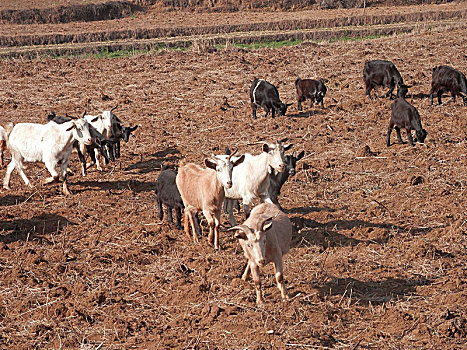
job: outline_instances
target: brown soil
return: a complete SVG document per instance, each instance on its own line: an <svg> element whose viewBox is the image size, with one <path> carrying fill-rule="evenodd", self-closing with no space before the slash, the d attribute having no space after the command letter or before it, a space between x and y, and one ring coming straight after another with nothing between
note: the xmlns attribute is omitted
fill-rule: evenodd
<svg viewBox="0 0 467 350"><path fill-rule="evenodd" d="M447 63L466 73L467 29L448 31L430 31L370 41L308 44L278 49L169 52L119 59L1 60L0 65L2 88L0 92L0 122L43 122L50 109L63 114L97 113L118 103L118 116L128 124L142 124L130 142L122 145L122 158L101 172L91 168L86 178L80 176L76 154L71 155L74 174L68 181L74 196L62 197L59 185L38 185L47 174L42 164L28 165L26 172L37 188L27 190L18 175L12 175L12 190L0 192L0 287L3 295L0 305L0 347L11 349L120 349L124 348L259 349L359 348L366 349L462 349L467 336L466 215L467 162L466 157L467 107L445 96L443 106L428 105L432 66ZM216 252L203 240L198 246L191 242L178 230L156 217L153 188L162 163L177 163L181 159L201 163L205 154L222 152L225 146L238 146L240 151L258 153L261 147L247 144L262 140L275 140L289 136L296 151L306 150L297 175L284 185L280 201L295 226L293 247L284 260L286 283L294 299L282 304L270 265L263 272L266 306L256 308L253 283L239 280L245 261L238 244L227 231L221 234L222 250ZM410 88L408 100L417 107L428 135L425 145L398 145L393 133L391 147L384 146L391 102L383 97L370 102L364 95L361 73L366 59L389 59L395 63ZM294 82L297 77L328 79L324 110L315 107L299 114L294 103L286 117L252 120L247 91L253 76L264 78L277 86L284 102L295 102ZM222 217L223 228L229 227L227 217Z"/></svg>

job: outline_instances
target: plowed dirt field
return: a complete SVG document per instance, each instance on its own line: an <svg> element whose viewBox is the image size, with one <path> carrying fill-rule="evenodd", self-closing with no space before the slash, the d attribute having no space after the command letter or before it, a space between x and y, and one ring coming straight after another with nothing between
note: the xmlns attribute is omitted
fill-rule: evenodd
<svg viewBox="0 0 467 350"><path fill-rule="evenodd" d="M80 175L78 159L73 152L71 167L75 174L68 179L73 196L62 196L59 184L39 185L48 174L42 164L29 164L26 171L36 188L28 189L14 172L10 190L0 191L0 347L7 349L328 349L464 349L467 335L467 221L466 212L467 164L466 149L467 107L445 95L442 105L428 105L432 67L446 63L467 74L467 30L429 31L375 40L300 45L286 48L249 50L233 48L210 53L192 50L184 52L167 51L118 59L73 59L1 60L0 65L0 122L45 122L48 113L95 114L119 104L116 113L126 124L141 124L134 138L122 146L122 158L100 172L90 167L87 178ZM232 233L221 232L219 252L208 246L205 236L195 245L181 232L156 216L154 186L162 164L177 164L181 160L201 164L206 154L223 152L225 146L238 147L241 152L259 153L262 146L249 144L259 141L273 141L288 136L296 153L305 150L305 158L298 163L298 173L285 184L279 199L294 226L292 249L284 258L284 275L293 300L283 303L275 285L272 265L263 270L264 307L256 307L253 282L240 279L246 260ZM386 59L393 61L410 87L408 101L418 108L427 134L426 145L397 144L394 132L390 148L385 143L391 101L382 97L370 102L364 95L362 71L365 60ZM293 103L285 117L252 119L247 88L254 77L261 77L276 85L284 102ZM297 112L294 82L296 78L327 78L325 109L305 103L305 112ZM226 215L222 216L223 231L229 227Z"/></svg>

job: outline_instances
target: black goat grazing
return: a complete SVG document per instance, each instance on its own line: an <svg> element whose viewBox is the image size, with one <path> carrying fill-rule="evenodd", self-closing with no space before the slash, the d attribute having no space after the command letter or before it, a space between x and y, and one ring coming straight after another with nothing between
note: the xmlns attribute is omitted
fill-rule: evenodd
<svg viewBox="0 0 467 350"><path fill-rule="evenodd" d="M405 98L406 95L410 86L404 85L401 75L393 63L389 61L381 60L366 61L363 71L363 77L366 88L366 95L371 99L370 92L377 86L381 86L389 88L389 90L386 94L386 96L393 100L393 91L396 86L398 87L397 93L397 97Z"/></svg>
<svg viewBox="0 0 467 350"><path fill-rule="evenodd" d="M177 229L182 229L181 224L181 215L184 205L179 191L176 185L176 178L177 172L169 165L164 165L155 185L156 200L158 207L158 216L161 221L164 216L163 209L163 205L166 206L168 222L173 223L172 210L175 210L175 215L176 221L175 225ZM197 233L201 234L201 229L199 225L199 219L197 215L195 215L195 228Z"/></svg>
<svg viewBox="0 0 467 350"><path fill-rule="evenodd" d="M432 87L430 93L430 104L433 104L433 94L437 91L438 104L442 104L441 99L443 92L447 91L451 92L453 102L455 102L457 96L461 96L463 100L464 105L467 105L467 83L465 75L461 72L449 66L442 65L444 66L438 66L433 68L432 79Z"/></svg>
<svg viewBox="0 0 467 350"><path fill-rule="evenodd" d="M287 108L292 104L285 104L280 100L278 91L276 87L270 83L262 79L253 78L254 79L250 87L250 96L252 112L253 118L256 119L256 108L261 107L266 111L266 118L271 111L272 117L274 119L276 112L278 117L286 114Z"/></svg>
<svg viewBox="0 0 467 350"><path fill-rule="evenodd" d="M278 196L283 185L287 180L290 176L294 176L296 172L296 162L303 158L304 154L304 150L295 157L293 154L285 156L285 160L284 161L286 168L283 172L275 173L274 171L269 174L270 185L269 189L269 193L270 197L274 204L275 204L282 210L283 210L281 206L278 201Z"/></svg>
<svg viewBox="0 0 467 350"><path fill-rule="evenodd" d="M297 99L298 105L298 110L302 112L302 104L307 98L311 100L310 104L310 108L312 108L314 103L318 104L321 103L321 108L325 109L323 100L325 95L326 95L327 89L323 81L324 80L302 79L298 78L295 82Z"/></svg>
<svg viewBox="0 0 467 350"><path fill-rule="evenodd" d="M405 128L407 132L408 139L411 146L415 146L411 133L411 129L416 131L416 141L423 143L427 135L427 131L422 128L420 116L416 108L402 98L397 98L391 105L391 110L392 112L387 134L387 141L386 143L389 148L390 144L390 136L393 128L395 128L397 135L398 141L401 145L403 142L401 138L400 129Z"/></svg>

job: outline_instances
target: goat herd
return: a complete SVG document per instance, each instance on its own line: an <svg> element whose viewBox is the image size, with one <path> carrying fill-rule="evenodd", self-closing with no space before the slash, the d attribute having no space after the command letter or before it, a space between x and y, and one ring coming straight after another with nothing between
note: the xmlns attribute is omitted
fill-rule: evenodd
<svg viewBox="0 0 467 350"><path fill-rule="evenodd" d="M228 213L234 236L238 238L248 262L242 277L245 281L251 273L255 284L257 304L263 303L259 268L273 261L277 285L284 300L289 298L283 277L282 255L289 251L292 233L292 223L282 211L277 198L282 186L289 176L294 175L296 162L304 156L304 150L296 156L284 154L294 145L285 143L288 139L283 139L271 144L263 143L260 155L249 154L237 155L237 150L231 152L227 147L224 155L213 155L204 160L206 168L193 163L180 165L178 172L168 166L164 166L157 180L155 188L160 220L163 218L163 204L167 207L167 218L172 223L172 208L176 213L176 227L181 230L181 213L184 208L184 229L187 236L197 242L201 230L197 213L202 212L209 228L208 242L219 250L219 227L222 208ZM11 154L11 161L7 167L3 187L8 190L12 171L16 169L27 186L32 186L23 170L25 162L43 162L51 175L44 183L58 182L60 176L56 168L60 165L60 175L63 181L63 194L70 195L66 181L70 154L73 148L77 150L82 169L82 176L86 175L86 153L101 171L99 158L102 154L107 163L120 156L120 140L128 141L131 134L137 127L124 126L121 120L113 113L115 107L96 116L83 114L81 118L58 116L53 113L49 115L47 124L22 123L14 125L10 123L5 129L0 126L0 159L3 167L3 151L7 147ZM389 88L386 97L393 98L393 90L397 86L397 97L391 106L392 112L387 135L387 146L390 146L390 136L392 129L396 129L398 141L402 143L400 128L406 128L409 143L413 146L415 141L424 142L427 132L422 128L419 114L415 108L405 100L409 86L404 85L401 75L393 63L381 60L365 62L363 76L367 95L371 100L371 92L377 85ZM443 92L451 92L453 101L459 95L467 106L467 87L465 75L449 66L434 67L430 101L432 105L435 92L440 105ZM286 114L288 105L282 102L275 86L262 79L254 79L250 88L250 95L253 118L256 119L256 108L263 107L267 115L272 114L272 118ZM295 83L297 94L298 110L302 110L301 103L308 99L324 108L323 100L327 90L323 80L297 79ZM238 204L238 200L242 200L246 221L238 226L233 213L234 206ZM250 205L258 197L262 203L250 211ZM411 130L415 130L416 138L412 138Z"/></svg>

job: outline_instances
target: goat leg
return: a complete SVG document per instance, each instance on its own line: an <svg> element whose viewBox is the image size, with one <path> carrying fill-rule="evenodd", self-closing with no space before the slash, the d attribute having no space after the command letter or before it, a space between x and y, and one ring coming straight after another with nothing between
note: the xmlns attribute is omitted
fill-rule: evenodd
<svg viewBox="0 0 467 350"><path fill-rule="evenodd" d="M253 280L255 285L256 293L256 304L260 305L264 303L261 287L260 271L258 266L254 263L250 263L250 267Z"/></svg>
<svg viewBox="0 0 467 350"><path fill-rule="evenodd" d="M399 144L403 144L405 142L403 142L401 137L400 128L396 126L395 128L396 130L397 137Z"/></svg>

